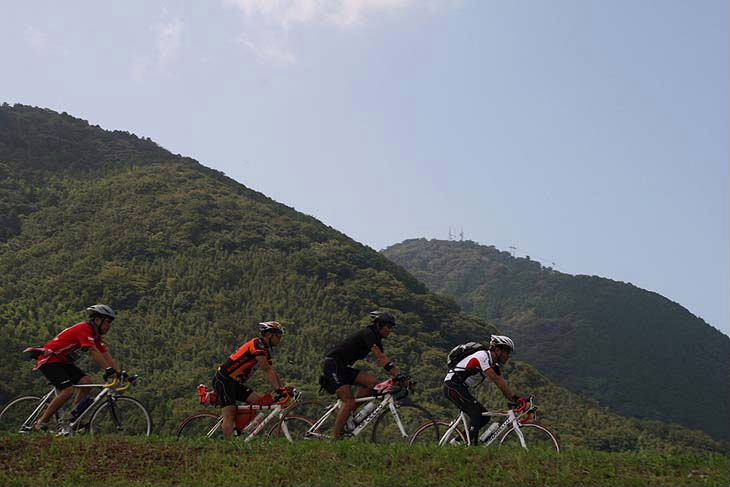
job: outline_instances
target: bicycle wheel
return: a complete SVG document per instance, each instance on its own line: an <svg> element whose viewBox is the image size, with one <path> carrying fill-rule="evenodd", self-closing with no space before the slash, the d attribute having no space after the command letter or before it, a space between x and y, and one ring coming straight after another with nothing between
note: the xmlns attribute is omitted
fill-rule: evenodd
<svg viewBox="0 0 730 487"><path fill-rule="evenodd" d="M283 437L291 441L304 439L308 430L309 430L314 423L312 420L304 417L293 415L288 415L284 417L270 429L267 436L270 438L275 437Z"/></svg>
<svg viewBox="0 0 730 487"><path fill-rule="evenodd" d="M0 432L27 432L31 430L33 425L41 415L42 411L46 409L47 404L35 411L40 404L40 397L34 396L22 396L14 399L7 403L0 411Z"/></svg>
<svg viewBox="0 0 730 487"><path fill-rule="evenodd" d="M198 438L208 436L215 438L223 438L223 433L222 429L219 425L216 430L211 433L213 429L219 422L221 416L210 412L200 412L187 417L181 422L176 431L176 438Z"/></svg>
<svg viewBox="0 0 730 487"><path fill-rule="evenodd" d="M372 436L372 441L378 443L408 442L417 429L422 425L429 422L434 423L432 416L429 411L422 407L415 404L408 403L404 404L396 404L396 407L400 421L404 431L401 430L390 408L385 409L377 418L373 427ZM439 428L437 424L435 427L435 435L438 435Z"/></svg>
<svg viewBox="0 0 730 487"><path fill-rule="evenodd" d="M524 437L526 445L528 449L536 449L554 450L560 453L560 446L559 441L556 435L546 427L536 423L526 423L520 425L520 430ZM520 448L522 447L517 434L513 427L504 434L500 440L500 446L505 446L513 448Z"/></svg>
<svg viewBox="0 0 730 487"><path fill-rule="evenodd" d="M326 413L329 408L327 404L316 400L301 401L291 406L283 413L281 421L275 425L269 433L270 436L279 426L281 422L286 421L291 417L302 418L310 423L304 431L304 422L292 423L292 429L302 434L294 434L300 439L307 439L316 438L323 439L331 436L337 412L336 411L329 415L323 423L318 427L317 431L309 432L310 428Z"/></svg>
<svg viewBox="0 0 730 487"><path fill-rule="evenodd" d="M446 421L429 421L420 426L413 434L408 442L411 444L436 444L440 441L441 435L447 431L450 425L450 423ZM460 443L465 443L464 441L460 441Z"/></svg>
<svg viewBox="0 0 730 487"><path fill-rule="evenodd" d="M107 434L118 433L126 435L132 435L149 436L152 429L152 421L149 413L142 403L130 397L114 397L104 402L93 412L89 424L89 432L93 434Z"/></svg>

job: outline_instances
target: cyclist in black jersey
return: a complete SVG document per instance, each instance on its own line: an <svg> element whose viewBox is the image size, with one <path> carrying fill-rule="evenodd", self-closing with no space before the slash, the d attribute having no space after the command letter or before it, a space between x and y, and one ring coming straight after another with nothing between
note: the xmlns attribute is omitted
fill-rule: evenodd
<svg viewBox="0 0 730 487"><path fill-rule="evenodd" d="M349 336L339 343L326 354L320 383L324 389L331 393L335 393L344 402L335 421L333 436L337 438L342 437L346 421L357 406L355 399L372 394L373 388L378 382L377 376L351 367L353 363L366 357L372 351L378 364L394 377L399 378L406 378L384 352L382 343L382 339L388 337L396 324L395 319L390 313L382 312L371 312L371 324ZM353 384L359 386L357 393L353 396L352 388Z"/></svg>

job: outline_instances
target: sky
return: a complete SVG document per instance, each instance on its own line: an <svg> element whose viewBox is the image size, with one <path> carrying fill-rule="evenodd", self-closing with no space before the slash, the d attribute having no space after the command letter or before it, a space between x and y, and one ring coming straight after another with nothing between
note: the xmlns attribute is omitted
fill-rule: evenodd
<svg viewBox="0 0 730 487"><path fill-rule="evenodd" d="M660 293L727 334L730 322L729 149L728 2L724 0L681 1L587 0L273 0L16 2L0 0L0 102L28 104L64 111L107 129L125 130L152 139L174 153L189 156L378 250L412 237L449 239L449 233L537 260L562 272L606 277Z"/></svg>

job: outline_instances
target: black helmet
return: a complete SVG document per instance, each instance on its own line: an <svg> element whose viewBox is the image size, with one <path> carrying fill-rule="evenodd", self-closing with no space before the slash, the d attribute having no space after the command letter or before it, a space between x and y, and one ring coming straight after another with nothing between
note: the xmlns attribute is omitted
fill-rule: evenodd
<svg viewBox="0 0 730 487"><path fill-rule="evenodd" d="M381 311L374 311L370 312L371 322L376 325L385 324L389 324L393 327L396 326L396 322L394 316L389 313Z"/></svg>

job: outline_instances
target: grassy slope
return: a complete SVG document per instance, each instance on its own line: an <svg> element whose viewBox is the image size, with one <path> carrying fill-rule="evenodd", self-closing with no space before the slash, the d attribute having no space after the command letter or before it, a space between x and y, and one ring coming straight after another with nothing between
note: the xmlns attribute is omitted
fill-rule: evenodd
<svg viewBox="0 0 730 487"><path fill-rule="evenodd" d="M78 437L67 438L0 436L0 485L9 486L134 485L314 485L318 486L389 485L435 486L444 485L531 485L654 486L669 485L728 486L728 458L718 454L670 454L647 451L636 453L603 453L582 449L574 449L559 455L551 452L477 448L424 446L416 447L401 445L385 448L377 445L355 442L271 442L263 440L250 443L207 440L180 442L167 438L138 439Z"/></svg>

